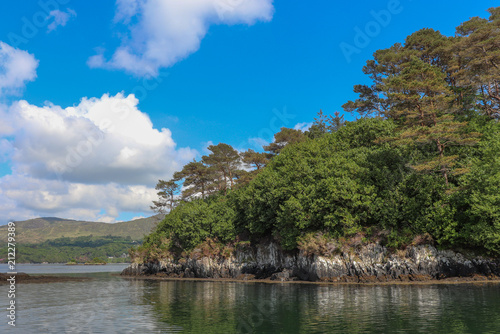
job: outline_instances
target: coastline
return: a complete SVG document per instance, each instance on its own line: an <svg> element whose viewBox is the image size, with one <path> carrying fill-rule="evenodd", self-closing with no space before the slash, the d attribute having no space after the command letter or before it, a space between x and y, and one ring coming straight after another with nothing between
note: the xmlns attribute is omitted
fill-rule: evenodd
<svg viewBox="0 0 500 334"><path fill-rule="evenodd" d="M276 243L267 243L236 251L228 257L224 257L213 255L199 256L177 259L170 258L142 263L132 263L120 273L124 277L135 277L143 279L217 280L249 282L276 282L334 284L415 284L428 283L493 282L500 281L500 259L466 255L449 250L439 250L430 245L410 246L406 250L393 252L378 244L368 244L356 249L351 249L332 256L307 255L302 252L284 252Z"/></svg>

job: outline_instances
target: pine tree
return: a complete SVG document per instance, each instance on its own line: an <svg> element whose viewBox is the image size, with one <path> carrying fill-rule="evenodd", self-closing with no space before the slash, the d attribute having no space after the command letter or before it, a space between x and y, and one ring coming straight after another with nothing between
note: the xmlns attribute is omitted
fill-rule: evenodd
<svg viewBox="0 0 500 334"><path fill-rule="evenodd" d="M344 115L340 115L338 111L333 114L335 115L325 115L321 109L318 113L316 118L314 118L314 122L306 133L307 136L312 139L321 137L325 134L337 131L345 124Z"/></svg>
<svg viewBox="0 0 500 334"><path fill-rule="evenodd" d="M446 148L453 145L472 145L477 143L478 134L474 133L466 134L464 130L468 122L460 122L455 120L455 110L453 104L455 98L445 79L446 75L437 67L423 61L416 57L412 56L409 62L401 64L401 70L398 74L391 76L384 80L384 89L392 106L388 115L400 124L401 131L398 137L386 139L398 144L432 144L435 148L436 156L413 166L417 171L426 172L437 170L441 173L448 186L450 170L459 156L446 154ZM462 173L467 169L455 170L455 174Z"/></svg>
<svg viewBox="0 0 500 334"><path fill-rule="evenodd" d="M178 201L176 198L177 193L179 189L179 185L173 179L168 181L160 180L157 184L155 189L160 191L156 194L160 197L158 201L153 201L153 206L149 207L156 212L161 213L165 213L172 210L176 205Z"/></svg>
<svg viewBox="0 0 500 334"><path fill-rule="evenodd" d="M373 60L368 62L364 69L365 73L370 75L373 81L373 86L355 86L361 92L359 100L347 102L344 106L345 111L355 111L366 116L375 114L392 119L399 125L400 132L398 137L390 138L382 138L378 141L389 141L399 145L409 144L426 145L432 145L435 149L435 157L417 163L412 167L421 172L440 171L447 185L449 181L449 174L458 157L454 155L448 155L446 148L453 145L472 145L478 142L478 134L472 133L466 134L465 129L468 123L457 121L458 112L457 97L451 85L450 75L446 71L448 67L449 56L447 49L451 40L445 38L441 38L439 33L427 30L416 33L408 37L405 46L397 44L388 49L376 51ZM467 170L462 168L453 170L455 174L462 173Z"/></svg>
<svg viewBox="0 0 500 334"><path fill-rule="evenodd" d="M259 170L267 165L272 155L268 153L262 153L256 152L252 149L248 149L247 151L241 153L242 162L249 168L254 168L257 170Z"/></svg>
<svg viewBox="0 0 500 334"><path fill-rule="evenodd" d="M234 184L235 172L240 168L240 156L236 150L228 144L221 143L217 145L211 145L207 148L212 152L207 156L202 156L202 161L220 176L220 181L218 182L219 190L223 190L227 192L228 181L231 189Z"/></svg>
<svg viewBox="0 0 500 334"><path fill-rule="evenodd" d="M201 162L192 161L183 167L182 171L174 173L174 177L173 180L177 181L184 180L183 186L182 197L185 200L190 198L199 194L203 198L204 198L213 191L214 177L213 171L206 166Z"/></svg>
<svg viewBox="0 0 500 334"><path fill-rule="evenodd" d="M345 125L344 115L340 115L340 114L337 110L332 117L332 115L329 116L328 122L328 126L329 132L335 132Z"/></svg>
<svg viewBox="0 0 500 334"><path fill-rule="evenodd" d="M462 87L471 89L476 93L478 109L491 118L500 118L500 7L488 9L491 14L489 20L476 17L458 26L456 34L461 37L452 49L456 56L453 69L456 73L457 80L457 84Z"/></svg>
<svg viewBox="0 0 500 334"><path fill-rule="evenodd" d="M304 133L300 130L287 128L283 127L280 131L274 135L274 141L268 145L263 147L265 151L269 152L273 155L279 154L284 147L288 145L304 141L307 138Z"/></svg>

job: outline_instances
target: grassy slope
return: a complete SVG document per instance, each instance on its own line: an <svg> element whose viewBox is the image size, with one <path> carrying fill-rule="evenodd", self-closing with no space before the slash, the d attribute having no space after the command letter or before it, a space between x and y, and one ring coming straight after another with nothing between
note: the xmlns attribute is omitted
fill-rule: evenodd
<svg viewBox="0 0 500 334"><path fill-rule="evenodd" d="M152 217L134 220L133 221L111 224L96 222L86 222L56 218L38 218L25 221L16 222L16 243L40 243L45 241L63 237L69 237L71 238L90 235L97 236L108 236L106 235L125 237L129 236L134 240L142 240L144 236L150 233L151 231L162 218L158 215ZM0 235L7 236L7 225L0 226Z"/></svg>

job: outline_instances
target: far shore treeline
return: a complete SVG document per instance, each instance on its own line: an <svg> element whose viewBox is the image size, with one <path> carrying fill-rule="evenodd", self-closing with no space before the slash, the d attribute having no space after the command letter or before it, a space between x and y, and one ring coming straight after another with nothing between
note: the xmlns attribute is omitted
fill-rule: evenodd
<svg viewBox="0 0 500 334"><path fill-rule="evenodd" d="M121 263L130 262L130 258L128 252L130 248L138 244L138 241L133 240L129 237L107 236L94 236L90 235L73 238L65 237L48 240L40 243L27 243L17 244L17 254L16 263L23 263L87 263L91 262L100 263ZM2 250L7 255L7 247L3 247ZM6 258L0 263L7 263Z"/></svg>
<svg viewBox="0 0 500 334"><path fill-rule="evenodd" d="M356 121L346 122L340 114L326 115L320 112L308 131L283 128L262 152L247 151L240 153L227 144L209 145L210 154L188 164L169 181L160 180L157 186L159 199L152 204L155 210L168 213L153 233L146 237L143 246L132 249L131 254L137 262L158 260L163 257L187 257L194 249L207 248L229 253L237 246L273 240L286 250L300 250L323 255L343 245L377 241L395 250L413 244L429 243L444 248L491 256L500 256L500 8L489 8L490 19L473 18L457 27L455 36L445 36L431 29L421 29L390 48L376 51L362 71L372 80L370 85L355 85L354 90L360 97L343 105L344 110L360 116Z"/></svg>

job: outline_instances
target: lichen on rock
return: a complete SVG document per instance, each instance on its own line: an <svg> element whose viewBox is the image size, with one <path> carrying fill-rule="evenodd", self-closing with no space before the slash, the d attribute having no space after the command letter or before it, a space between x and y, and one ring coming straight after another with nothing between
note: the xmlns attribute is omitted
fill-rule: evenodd
<svg viewBox="0 0 500 334"><path fill-rule="evenodd" d="M229 257L207 256L176 261L172 259L140 264L134 263L123 271L121 275L132 276L156 275L169 277L188 278L221 278L238 279L242 277L254 279L268 279L280 281L300 280L305 281L358 282L415 281L456 277L473 277L479 275L489 277L500 277L500 259L478 257L468 258L462 254L448 250L439 250L430 245L409 246L404 252L391 252L385 247L375 243L368 244L348 252L341 252L328 257L306 254L302 251L288 252L281 250L276 243L271 242L235 251Z"/></svg>

